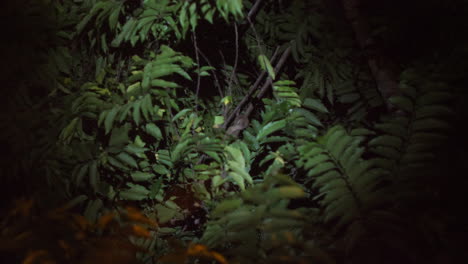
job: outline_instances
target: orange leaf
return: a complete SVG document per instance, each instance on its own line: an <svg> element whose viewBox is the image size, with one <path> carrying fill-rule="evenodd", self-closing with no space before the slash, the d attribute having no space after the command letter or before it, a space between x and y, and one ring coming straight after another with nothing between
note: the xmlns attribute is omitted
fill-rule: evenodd
<svg viewBox="0 0 468 264"><path fill-rule="evenodd" d="M100 217L98 220L97 226L101 229L103 229L112 221L115 216L116 215L112 212L110 212Z"/></svg>
<svg viewBox="0 0 468 264"><path fill-rule="evenodd" d="M206 253L208 250L206 246L199 244L192 244L187 250L187 254L190 255L200 255Z"/></svg>
<svg viewBox="0 0 468 264"><path fill-rule="evenodd" d="M75 234L75 239L78 240L84 240L86 237L86 233L85 233L81 231L77 232Z"/></svg>
<svg viewBox="0 0 468 264"><path fill-rule="evenodd" d="M30 264L34 263L35 260L41 257L46 256L48 255L47 251L43 250L36 250L34 251L29 251L26 257L23 261L23 264Z"/></svg>
<svg viewBox="0 0 468 264"><path fill-rule="evenodd" d="M127 217L131 220L143 223L148 224L154 227L158 226L157 225L157 223L153 220L150 219L139 211L139 210L133 207L127 207Z"/></svg>
<svg viewBox="0 0 468 264"><path fill-rule="evenodd" d="M187 250L187 255L192 256L201 256L211 258L217 260L219 263L226 264L228 263L226 259L222 255L217 252L213 251L210 251L206 246L199 244L192 244Z"/></svg>
<svg viewBox="0 0 468 264"><path fill-rule="evenodd" d="M34 202L32 199L28 199L22 198L15 201L15 209L12 210L12 215L18 215L18 214L24 217L29 215L33 206Z"/></svg>
<svg viewBox="0 0 468 264"><path fill-rule="evenodd" d="M81 230L85 230L91 225L85 217L77 214L73 214L72 216L76 224L78 224L79 229Z"/></svg>
<svg viewBox="0 0 468 264"><path fill-rule="evenodd" d="M141 226L137 225L133 225L132 228L133 231L135 235L148 238L151 237L150 232L145 228Z"/></svg>
<svg viewBox="0 0 468 264"><path fill-rule="evenodd" d="M213 251L211 251L211 253L212 257L220 263L223 264L228 264L227 260L224 257L224 256L217 252Z"/></svg>

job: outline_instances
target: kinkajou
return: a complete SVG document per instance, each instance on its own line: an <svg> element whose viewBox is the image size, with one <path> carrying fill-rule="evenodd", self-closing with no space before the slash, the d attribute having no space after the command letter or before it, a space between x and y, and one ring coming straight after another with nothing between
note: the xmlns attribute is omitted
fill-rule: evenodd
<svg viewBox="0 0 468 264"><path fill-rule="evenodd" d="M230 135L234 137L238 137L240 132L244 129L249 125L249 120L247 116L243 115L239 115L228 129L226 133L226 134Z"/></svg>

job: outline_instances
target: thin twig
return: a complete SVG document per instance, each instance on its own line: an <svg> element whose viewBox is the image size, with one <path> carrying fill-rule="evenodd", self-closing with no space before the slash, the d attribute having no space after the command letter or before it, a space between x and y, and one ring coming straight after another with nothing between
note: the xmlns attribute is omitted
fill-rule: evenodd
<svg viewBox="0 0 468 264"><path fill-rule="evenodd" d="M249 17L247 19L251 28L252 28L253 33L254 31L255 38L257 42L258 47L260 52L260 54L264 54L260 41L260 38L252 22Z"/></svg>
<svg viewBox="0 0 468 264"><path fill-rule="evenodd" d="M286 61L290 55L291 51L291 46L289 46L283 53L274 70L276 75L281 71ZM272 84L273 80L269 77L268 76L267 80L262 87L259 92L257 96L257 99L262 99L268 89ZM253 110L253 105L251 102L248 106L247 110L245 111L244 115L248 117L251 113Z"/></svg>
<svg viewBox="0 0 468 264"><path fill-rule="evenodd" d="M225 121L222 127L226 129L234 119L240 111L243 106L250 100L253 94L257 89L264 77L265 77L266 73L267 72L263 71L262 72L253 85L252 85L247 93L242 100L238 103L236 107ZM276 60L277 54L278 56L279 47L277 47L270 61L272 63Z"/></svg>
<svg viewBox="0 0 468 264"><path fill-rule="evenodd" d="M260 5L262 4L263 0L257 0L249 11L247 16L244 22L242 22L242 25L244 25L248 23L250 21L254 20L260 9ZM247 27L241 27L240 34L240 36L243 36L247 30L249 28Z"/></svg>
<svg viewBox="0 0 468 264"><path fill-rule="evenodd" d="M247 18L251 20L253 20L251 19L255 17L254 16L258 13L260 5L261 4L263 0L257 0L252 7L249 12Z"/></svg>
<svg viewBox="0 0 468 264"><path fill-rule="evenodd" d="M218 89L219 95L220 93L221 98L224 98L224 95L221 89L221 85L217 76L217 74L215 70L213 69L209 70L211 71L215 80L216 85ZM208 64L210 66L214 68L211 63L210 61L203 52L199 49L198 50L199 53Z"/></svg>
<svg viewBox="0 0 468 264"><path fill-rule="evenodd" d="M198 105L198 99L200 87L200 64L198 48L197 39L195 31L195 29L192 34L193 35L193 39L195 51L197 65L197 69L198 73L197 78L196 97L196 108Z"/></svg>
<svg viewBox="0 0 468 264"><path fill-rule="evenodd" d="M222 127L225 129L229 126L230 122L232 122L235 116L245 102L249 100L250 97L245 96L243 100L242 104L238 104L236 108L231 114L225 121ZM261 43L260 38L251 20L251 16L247 16L247 20L254 33L257 44L259 49L259 53L261 54L265 54L263 51ZM262 78L258 78L257 81L261 81L263 79L264 73L262 72L261 76ZM255 87L250 90L255 90L258 84L253 86Z"/></svg>
<svg viewBox="0 0 468 264"><path fill-rule="evenodd" d="M238 30L237 25L238 24L234 23L235 35L235 49L236 47L235 54L235 60L234 64L233 69L230 76L227 89L229 94L232 95L232 89L231 84L232 86L232 81L236 73L237 66L238 62L239 48Z"/></svg>

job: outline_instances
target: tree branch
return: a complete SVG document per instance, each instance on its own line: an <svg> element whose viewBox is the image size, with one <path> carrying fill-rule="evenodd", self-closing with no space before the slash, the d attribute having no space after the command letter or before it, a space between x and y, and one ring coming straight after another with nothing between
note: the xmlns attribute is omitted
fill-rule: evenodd
<svg viewBox="0 0 468 264"><path fill-rule="evenodd" d="M240 30L240 36L243 36L247 30L248 29L248 25L246 24L250 23L248 22L254 20L260 9L261 3L262 5L263 0L257 0L249 11L247 16L242 23L242 26Z"/></svg>
<svg viewBox="0 0 468 264"><path fill-rule="evenodd" d="M393 70L391 66L393 62L387 57L375 42L371 34L371 30L369 24L360 13L360 0L342 0L343 5L346 17L350 22L354 31L356 40L363 51L364 50L373 55L367 57L368 64L375 81L376 81L378 89L385 101L388 110L393 110L393 107L389 101L389 98L394 95L399 93L399 87L397 75Z"/></svg>
<svg viewBox="0 0 468 264"><path fill-rule="evenodd" d="M283 53L274 70L275 71L275 75L278 76L280 71L281 71L286 61L289 57L291 52L291 46L289 46ZM271 79L271 77L268 77L266 81L260 90L257 96L257 99L262 99L270 86L271 86L274 80ZM247 108L247 109L244 114L245 116L249 117L254 107L252 103L250 103Z"/></svg>
<svg viewBox="0 0 468 264"><path fill-rule="evenodd" d="M222 127L225 130L238 114L243 106L248 102L253 94L257 89L264 77L265 77L266 73L267 72L263 71L262 72L258 77L255 82L250 88L246 95L243 98L238 104L236 107L225 121ZM279 47L277 47L271 59L270 58L270 62L274 62L276 60L277 54L278 56Z"/></svg>
<svg viewBox="0 0 468 264"><path fill-rule="evenodd" d="M228 131L233 130L235 126L239 124L239 123L244 124L246 123L245 120L247 120L247 124L248 124L249 117L254 108L253 104L250 102L247 107L246 111L242 115L238 115L236 119L231 127L229 127ZM282 69L285 63L289 57L291 52L291 46L289 46L283 53L275 67L274 70L277 75ZM262 99L269 87L271 87L273 81L269 76L267 79L260 90L257 96L256 95L257 99ZM247 127L243 127L243 128L236 130L237 136L244 129ZM223 124L223 128L227 127L227 125ZM249 96L247 100L250 98ZM233 115L235 112L234 110Z"/></svg>
<svg viewBox="0 0 468 264"><path fill-rule="evenodd" d="M197 106L195 107L198 107L198 99L200 87L200 65L199 54L199 50L197 42L197 39L195 31L193 31L193 39L195 52L197 65L198 74L197 77L196 97L196 102Z"/></svg>

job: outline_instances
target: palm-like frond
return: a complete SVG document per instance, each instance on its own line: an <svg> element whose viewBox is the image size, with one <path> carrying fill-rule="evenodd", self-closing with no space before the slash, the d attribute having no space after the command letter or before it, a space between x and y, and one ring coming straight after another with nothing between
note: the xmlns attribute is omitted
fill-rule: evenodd
<svg viewBox="0 0 468 264"><path fill-rule="evenodd" d="M338 229L362 217L365 212L370 209L370 202L375 203L379 199L376 187L381 180L378 171L373 168L372 162L364 160L362 156L364 148L360 146L362 140L358 137L350 136L342 126L335 126L327 131L325 135L316 142L311 142L297 148L302 157L297 161L297 165L307 171L307 177L306 184L311 183L311 188L318 190L314 198L319 200L320 204L324 207L324 218L326 222L333 220L339 221L336 227Z"/></svg>

